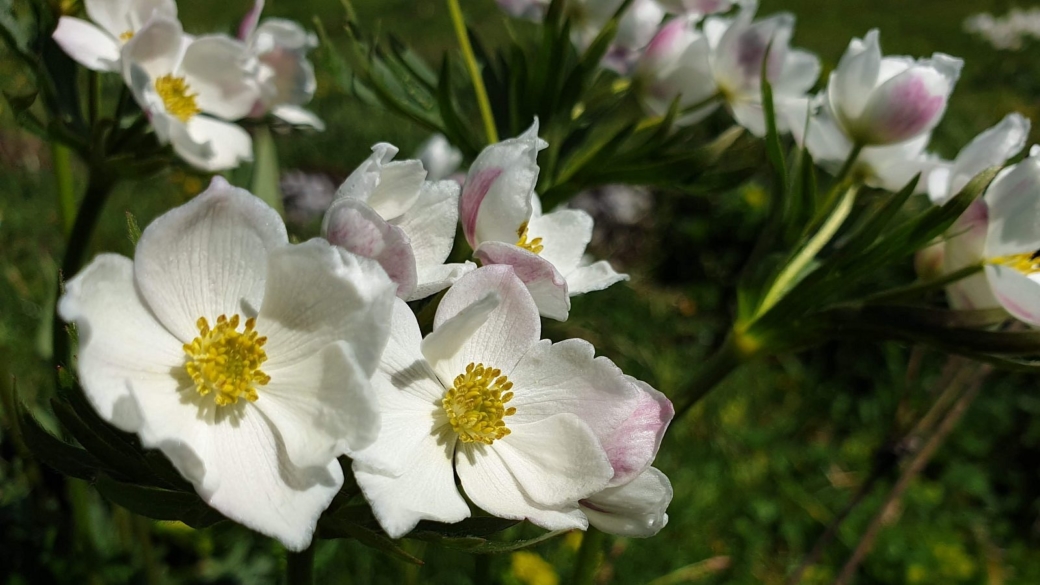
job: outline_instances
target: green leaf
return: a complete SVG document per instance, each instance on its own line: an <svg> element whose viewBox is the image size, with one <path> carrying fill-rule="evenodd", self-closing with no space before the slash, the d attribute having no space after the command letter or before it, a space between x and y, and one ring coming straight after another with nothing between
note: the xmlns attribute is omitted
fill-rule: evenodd
<svg viewBox="0 0 1040 585"><path fill-rule="evenodd" d="M430 533L423 533L421 539L449 549L460 550L475 554L497 554L516 551L534 546L565 533L570 530L559 530L545 533L530 539L502 542L491 541L477 537L464 537L454 538L444 537Z"/></svg>
<svg viewBox="0 0 1040 585"><path fill-rule="evenodd" d="M131 241L131 246L135 248L141 236L141 229L134 215L128 209L125 213L126 219L128 239Z"/></svg>
<svg viewBox="0 0 1040 585"><path fill-rule="evenodd" d="M452 97L451 88L451 61L446 53L443 58L437 85L437 101L440 117L443 123L445 136L449 142L464 152L466 156L471 158L477 156L480 150L470 135L467 125L457 113Z"/></svg>
<svg viewBox="0 0 1040 585"><path fill-rule="evenodd" d="M322 538L354 538L360 543L402 561L417 565L424 565L423 561L412 555L405 550L395 541L380 530L372 529L341 517L339 520L325 521L320 525L320 534Z"/></svg>
<svg viewBox="0 0 1040 585"><path fill-rule="evenodd" d="M278 155L273 137L268 127L260 127L254 133L254 157L253 170L250 190L259 198L284 217L284 207L279 182L280 173Z"/></svg>
<svg viewBox="0 0 1040 585"><path fill-rule="evenodd" d="M510 519L506 519L489 516L478 516L468 518L458 523L450 524L428 521L421 521L409 536L413 538L422 538L421 535L431 534L435 538L484 538L517 525L521 521Z"/></svg>
<svg viewBox="0 0 1040 585"><path fill-rule="evenodd" d="M760 72L761 86L761 96L766 126L766 134L765 139L767 156L777 175L776 183L778 192L774 195L785 200L788 194L787 166L781 143L776 121L775 104L774 104L772 87L768 80L767 69L772 42L766 49Z"/></svg>
<svg viewBox="0 0 1040 585"><path fill-rule="evenodd" d="M94 479L101 465L89 452L66 443L55 437L45 430L19 401L17 408L18 424L25 444L40 461L61 473L73 477L90 481Z"/></svg>
<svg viewBox="0 0 1040 585"><path fill-rule="evenodd" d="M132 446L128 440L122 437L109 425L91 411L81 418L79 412L82 408L74 408L71 401L54 398L51 402L54 413L63 426L88 452L93 455L107 472L122 479L145 480L154 476L144 459L143 454ZM66 395L71 397L77 392L68 392Z"/></svg>
<svg viewBox="0 0 1040 585"><path fill-rule="evenodd" d="M102 474L97 479L95 485L101 495L110 501L140 515L157 520L180 521L194 528L205 528L226 520L223 516L209 506L194 492L178 491L121 482Z"/></svg>

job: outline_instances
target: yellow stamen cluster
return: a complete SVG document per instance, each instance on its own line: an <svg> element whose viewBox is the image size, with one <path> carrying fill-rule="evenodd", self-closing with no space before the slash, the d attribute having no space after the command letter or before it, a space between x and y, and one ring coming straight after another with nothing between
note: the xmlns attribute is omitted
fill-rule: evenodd
<svg viewBox="0 0 1040 585"><path fill-rule="evenodd" d="M544 248L541 237L537 237L529 241L528 240L528 223L524 222L517 231L519 238L516 245L521 248L525 249L535 254L539 254Z"/></svg>
<svg viewBox="0 0 1040 585"><path fill-rule="evenodd" d="M243 332L236 331L241 319L237 314L228 319L225 314L218 317L215 327L211 328L205 317L200 317L196 324L200 334L191 343L182 346L188 357L185 368L195 384L197 392L203 396L213 393L215 402L219 407L237 403L240 397L252 402L257 400L256 386L266 385L270 380L269 376L258 368L268 359L263 347L268 338L259 336L255 330L255 318L246 319Z"/></svg>
<svg viewBox="0 0 1040 585"><path fill-rule="evenodd" d="M452 426L461 441L466 443L477 442L491 445L496 439L500 439L511 433L504 423L504 417L515 414L516 407L505 408L505 404L513 398L513 394L510 390L513 385L498 369L487 368L482 364L469 363L464 373L455 378L453 387L445 393L442 404Z"/></svg>
<svg viewBox="0 0 1040 585"><path fill-rule="evenodd" d="M1026 275L1030 275L1035 273L1040 272L1040 251L1031 252L1002 256L989 259L990 263L1006 266L1016 270Z"/></svg>
<svg viewBox="0 0 1040 585"><path fill-rule="evenodd" d="M197 105L195 93L189 93L190 89L184 77L179 77L169 74L158 78L155 82L155 89L162 100L166 111L171 115L186 123L195 115L201 112Z"/></svg>
<svg viewBox="0 0 1040 585"><path fill-rule="evenodd" d="M134 35L134 31L128 30L119 35L119 40L125 43L132 39Z"/></svg>

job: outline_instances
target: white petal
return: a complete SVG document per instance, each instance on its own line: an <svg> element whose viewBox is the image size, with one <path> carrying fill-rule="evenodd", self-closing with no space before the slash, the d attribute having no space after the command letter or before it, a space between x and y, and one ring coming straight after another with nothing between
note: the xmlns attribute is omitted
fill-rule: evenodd
<svg viewBox="0 0 1040 585"><path fill-rule="evenodd" d="M269 384L257 388L259 398L254 404L276 428L284 430L282 436L289 459L297 466L321 466L340 455L353 453L370 445L375 441L380 427L380 413L369 379L370 374L362 369L354 356L354 350L344 342L327 345L310 358L299 363L278 368L264 367L263 371L271 377Z"/></svg>
<svg viewBox="0 0 1040 585"><path fill-rule="evenodd" d="M314 69L306 57L306 53L317 44L317 38L294 21L277 18L267 18L256 30L251 39L251 49L260 61L262 69L260 77L264 92L264 103L270 106L284 105L301 105L311 101L316 89L316 79Z"/></svg>
<svg viewBox="0 0 1040 585"><path fill-rule="evenodd" d="M406 453L409 459L406 470L399 476L385 475L356 462L354 466L355 477L381 526L391 538L399 538L410 532L421 519L449 523L458 522L470 516L470 509L456 487L452 463L456 435L448 424L439 428L439 432L429 432L417 442L399 442L396 447Z"/></svg>
<svg viewBox="0 0 1040 585"><path fill-rule="evenodd" d="M566 279L569 297L594 291L602 290L618 282L629 280L628 274L617 273L606 260L601 260L588 265L581 266L566 275Z"/></svg>
<svg viewBox="0 0 1040 585"><path fill-rule="evenodd" d="M233 187L217 176L207 190L188 203L162 215L146 228L138 243L135 256L135 281L143 298L159 320L182 342L189 342L197 335L196 320L205 316L212 324L220 314L254 316L259 309L267 274L267 257L270 250L288 243L285 227L277 213L260 200L246 191Z"/></svg>
<svg viewBox="0 0 1040 585"><path fill-rule="evenodd" d="M821 69L819 58L813 53L799 49L791 49L788 53L781 72L773 82L774 95L799 97L805 95L816 83L819 77Z"/></svg>
<svg viewBox="0 0 1040 585"><path fill-rule="evenodd" d="M562 321L566 320L569 314L570 304L567 282L557 269L550 262L531 252L509 243L489 241L481 244L473 253L483 265L506 265L511 267L527 288L542 316Z"/></svg>
<svg viewBox="0 0 1040 585"><path fill-rule="evenodd" d="M318 519L341 487L344 478L339 463L334 459L322 466L302 467L294 465L286 452L283 436L300 431L294 428L275 428L259 411L243 400L234 406L216 407L211 398L199 396L188 380L182 392L159 392L131 387L132 394L143 422L139 432L143 446L161 449L209 505L229 518L263 534L276 538L290 550L300 551L309 545Z"/></svg>
<svg viewBox="0 0 1040 585"><path fill-rule="evenodd" d="M574 209L564 209L530 219L528 231L528 241L541 236L543 249L538 255L552 263L561 274L565 275L573 271L579 266L586 247L592 237L593 219L586 211Z"/></svg>
<svg viewBox="0 0 1040 585"><path fill-rule="evenodd" d="M426 176L426 172L418 160L407 160L390 162L384 165L381 170L378 183L368 198L368 204L387 220L392 220L398 218L414 206L420 195L420 191Z"/></svg>
<svg viewBox="0 0 1040 585"><path fill-rule="evenodd" d="M459 364L467 362L456 359L476 332L487 322L490 315L502 303L502 298L496 291L489 291L484 296L465 307L450 318L443 321L423 340L421 347L422 353L426 361L438 374L442 382L446 387L451 385L454 378L466 369Z"/></svg>
<svg viewBox="0 0 1040 585"><path fill-rule="evenodd" d="M369 377L375 370L388 339L394 287L377 263L342 251L317 238L302 244L282 247L269 252L268 273L262 304L257 321L257 331L269 338L265 348L269 357L268 367L272 370L295 365L321 350L327 344L341 340L350 347L360 367Z"/></svg>
<svg viewBox="0 0 1040 585"><path fill-rule="evenodd" d="M455 181L429 181L423 183L412 206L392 223L402 230L409 238L415 259L416 268L420 273L443 264L449 255L453 246L458 223L458 206L460 187Z"/></svg>
<svg viewBox="0 0 1040 585"><path fill-rule="evenodd" d="M1012 268L1000 265L988 264L985 268L987 278L995 296L1002 306L1014 317L1033 326L1040 326L1040 282L1029 277Z"/></svg>
<svg viewBox="0 0 1040 585"><path fill-rule="evenodd" d="M603 443L614 471L610 486L619 486L633 480L648 469L656 456L665 432L674 415L674 409L670 401L660 392L645 383L626 375L628 380L640 390L637 405L624 422Z"/></svg>
<svg viewBox="0 0 1040 585"><path fill-rule="evenodd" d="M185 37L180 23L175 19L160 17L153 19L124 45L122 51L123 74L126 81L133 88L135 84L131 72L135 67L139 68L145 73L148 80L152 82L162 76L174 73L185 48ZM147 103L141 103L143 108ZM139 91L143 88L135 87ZM141 102L140 95L137 100Z"/></svg>
<svg viewBox="0 0 1040 585"><path fill-rule="evenodd" d="M925 148L930 141L930 134L923 134L911 140L898 144L887 146L866 147L861 152L856 164L856 171L865 177L864 182L870 186L894 192L902 189L917 174L922 174L914 193L926 192L929 182L929 176L932 169L942 165L942 161L925 153Z"/></svg>
<svg viewBox="0 0 1040 585"><path fill-rule="evenodd" d="M881 55L878 38L879 34L877 29L871 29L863 39L853 39L831 75L828 85L828 98L832 109L842 121L852 120L859 117L866 105L871 92L877 84L881 65Z"/></svg>
<svg viewBox="0 0 1040 585"><path fill-rule="evenodd" d="M524 500L541 507L552 508L569 505L604 488L613 472L598 439L580 418L571 414L557 414L545 419L521 425L509 424L511 433L489 445L474 443L460 443L456 456L456 467L464 490L473 502L497 517L516 518L519 511L515 509L516 495L507 496L501 501L481 497L491 492L520 492ZM530 512L523 512L524 516L538 523ZM501 472L500 467L509 471L506 475Z"/></svg>
<svg viewBox="0 0 1040 585"><path fill-rule="evenodd" d="M227 120L235 120L248 115L260 97L259 89L251 79L248 49L244 44L224 35L206 35L196 39L188 45L179 68L191 90L196 93L196 103L201 110Z"/></svg>
<svg viewBox="0 0 1040 585"><path fill-rule="evenodd" d="M745 8L736 21L726 32L721 39L714 55L714 67L716 79L720 87L732 90L757 88L761 86L761 71L767 48L769 48L769 62L766 67L769 80L779 79L785 62L794 25L794 16L788 13L775 14L751 23L754 10Z"/></svg>
<svg viewBox="0 0 1040 585"><path fill-rule="evenodd" d="M943 243L942 266L942 274L949 274L972 265L980 265L984 260L988 218L986 204L981 200L975 200L949 230ZM1002 307L993 293L985 273L978 273L947 286L947 295L950 306L955 309L990 309Z"/></svg>
<svg viewBox="0 0 1040 585"><path fill-rule="evenodd" d="M363 464L367 470L393 476L402 475L411 466L415 453L411 446L416 445L448 423L442 404L446 389L424 359L420 349L421 336L416 319L410 308L401 299L396 299L391 324L391 336L384 352L378 369L372 377L373 388L379 401L382 421L380 433L373 445L353 455L355 462Z"/></svg>
<svg viewBox="0 0 1040 585"><path fill-rule="evenodd" d="M655 468L650 468L631 482L619 487L608 488L592 497L583 500L581 509L587 516L590 524L598 529L611 534L629 537L648 537L656 535L669 522L666 510L672 499L673 493L671 485L667 477Z"/></svg>
<svg viewBox="0 0 1040 585"><path fill-rule="evenodd" d="M174 128L183 129L173 133L171 141L177 154L186 161L200 169L212 172L231 169L246 161L253 160L252 141L250 135L242 128L234 124L206 116L196 115L186 124L175 125Z"/></svg>
<svg viewBox="0 0 1040 585"><path fill-rule="evenodd" d="M536 119L532 126L519 137L488 146L479 154L470 167L460 200L460 217L467 240L474 249L482 241L496 241L515 242L522 224L529 220L532 212L530 199L537 181L539 170L536 160L538 151L546 147L546 143L538 138L538 123Z"/></svg>
<svg viewBox="0 0 1040 585"><path fill-rule="evenodd" d="M120 46L114 38L96 26L86 21L74 17L62 16L53 34L54 41L71 57L86 68L97 71L120 71Z"/></svg>
<svg viewBox="0 0 1040 585"><path fill-rule="evenodd" d="M1001 122L981 133L962 149L953 164L949 186L946 197L951 197L957 194L975 175L992 166L1001 165L1024 148L1030 129L1030 121L1018 113L1013 113L1006 116Z"/></svg>
<svg viewBox="0 0 1040 585"><path fill-rule="evenodd" d="M545 339L534 345L507 375L513 384L514 399L508 404L518 410L507 419L508 426L532 424L558 413L569 413L578 416L604 441L610 438L639 406L642 392L626 378L619 368L605 357L594 357L594 348L585 340L572 339L553 344Z"/></svg>
<svg viewBox="0 0 1040 585"><path fill-rule="evenodd" d="M276 106L271 109L271 115L289 124L297 127L308 128L318 131L324 131L326 127L324 122L314 113L299 106L282 104Z"/></svg>
<svg viewBox="0 0 1040 585"><path fill-rule="evenodd" d="M265 0L255 0L253 7L249 10L240 22L237 35L239 39L244 41L248 39L252 36L256 29L265 4Z"/></svg>
<svg viewBox="0 0 1040 585"><path fill-rule="evenodd" d="M418 282L412 294L403 299L409 302L426 298L447 288L464 276L477 268L477 264L467 261L463 263L442 264L429 267L418 273Z"/></svg>
<svg viewBox="0 0 1040 585"><path fill-rule="evenodd" d="M488 367L499 369L508 374L527 350L539 339L541 331L537 309L523 284L508 266L486 266L464 276L445 294L438 308L434 322L434 332L476 302L490 294L497 294L500 298L500 305L490 312L486 320L465 342L457 353L450 359L445 359L444 368L437 368L438 373L449 382L464 371L468 363L482 363ZM428 355L426 344L424 344L424 354Z"/></svg>
<svg viewBox="0 0 1040 585"><path fill-rule="evenodd" d="M111 36L116 38L126 33L135 33L155 15L171 18L177 18L177 8L174 0L84 0L84 6L89 18L106 30Z"/></svg>
<svg viewBox="0 0 1040 585"><path fill-rule="evenodd" d="M991 258L1020 253L1033 252L1040 248L1040 157L1032 156L1001 173L988 188L984 197L989 213L989 223L986 247L986 255Z"/></svg>
<svg viewBox="0 0 1040 585"><path fill-rule="evenodd" d="M427 178L432 181L446 179L456 171L462 163L463 157L462 153L451 145L443 135L438 133L430 136L419 148L416 155L428 172Z"/></svg>
<svg viewBox="0 0 1040 585"><path fill-rule="evenodd" d="M417 284L417 269L410 238L399 228L390 224L364 202L354 198L346 197L335 200L325 215L322 232L329 242L357 255L377 261L397 287L397 294L402 298L409 298Z"/></svg>
<svg viewBox="0 0 1040 585"><path fill-rule="evenodd" d="M171 374L172 370L182 367L186 358L181 343L161 325L143 303L134 286L132 261L119 255L103 254L96 258L74 278L66 283L65 293L59 301L58 309L62 320L76 324L78 334L77 371L80 382L92 404L102 417L125 431L135 431L140 425L129 394L129 384L175 391L179 383Z"/></svg>

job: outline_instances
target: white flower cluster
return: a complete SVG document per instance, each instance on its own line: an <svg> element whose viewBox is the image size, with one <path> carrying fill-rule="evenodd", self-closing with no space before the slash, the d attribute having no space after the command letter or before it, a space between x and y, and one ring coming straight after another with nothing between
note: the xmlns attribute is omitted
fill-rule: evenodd
<svg viewBox="0 0 1040 585"><path fill-rule="evenodd" d="M1023 45L1030 37L1035 41L1040 39L1040 7L1025 9L1014 7L1003 17L997 17L989 13L982 13L974 15L965 20L964 25L965 31L976 34L984 39L997 49L1017 51L1021 49Z"/></svg>
<svg viewBox="0 0 1040 585"><path fill-rule="evenodd" d="M260 117L269 113L292 124L323 128L321 120L301 107L312 99L316 85L314 71L305 54L316 45L316 39L294 22L278 19L259 20L264 0L259 0L240 26L238 39L220 33L197 36L186 34L177 18L175 0L83 0L89 21L67 16L61 17L52 38L75 60L91 70L121 74L150 122L160 143L171 144L176 154L192 165L207 172L226 170L252 158L252 141L249 133L232 122L247 117Z"/></svg>
<svg viewBox="0 0 1040 585"><path fill-rule="evenodd" d="M391 537L405 536L421 519L455 523L471 515L469 502L494 515L556 529L596 527L615 534L649 537L665 526L672 490L666 475L651 467L674 410L663 394L624 373L583 339L550 342L541 338L541 316L566 319L572 295L605 287L624 278L604 262L582 263L593 222L582 210L541 213L533 189L539 170L534 157L543 144L534 125L525 135L490 146L476 158L464 183L426 180L427 172L418 160L393 161L397 148L381 143L344 183L326 214L322 238L291 245L280 216L257 198L217 177L202 195L156 219L141 236L133 259L104 253L68 283L58 311L79 330L78 373L84 391L102 417L165 453L206 502L228 517L300 551L310 544L318 519L344 483L338 456L352 457L354 476L380 524ZM446 288L426 336L407 301L425 298ZM482 264L445 264L461 220L462 230Z"/></svg>

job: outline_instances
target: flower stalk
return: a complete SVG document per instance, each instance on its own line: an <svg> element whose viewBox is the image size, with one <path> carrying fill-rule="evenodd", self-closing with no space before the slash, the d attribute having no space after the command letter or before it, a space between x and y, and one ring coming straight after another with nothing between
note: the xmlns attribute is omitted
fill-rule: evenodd
<svg viewBox="0 0 1040 585"><path fill-rule="evenodd" d="M592 585L600 566L602 550L606 539L606 534L590 526L583 536L575 564L575 568L570 582L576 585Z"/></svg>
<svg viewBox="0 0 1040 585"><path fill-rule="evenodd" d="M315 548L313 543L301 552L290 552L287 554L286 577L286 583L293 585L310 585L314 582L313 575L313 567Z"/></svg>
<svg viewBox="0 0 1040 585"><path fill-rule="evenodd" d="M473 86L485 131L488 144L496 144L499 140L486 89L481 76L471 44L469 40L464 19L458 0L447 0L449 10L455 31L467 70L470 76Z"/></svg>

